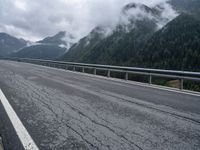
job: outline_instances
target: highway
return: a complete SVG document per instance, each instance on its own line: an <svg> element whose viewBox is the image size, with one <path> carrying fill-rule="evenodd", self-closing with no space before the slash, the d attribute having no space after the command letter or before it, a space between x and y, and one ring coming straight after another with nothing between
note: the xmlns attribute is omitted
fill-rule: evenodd
<svg viewBox="0 0 200 150"><path fill-rule="evenodd" d="M24 63L0 60L0 88L3 92L39 149L44 150L125 150L196 150L200 149L200 95L190 94L156 88L129 81L123 81L79 73ZM17 150L23 149L7 117L2 105L0 103L0 132L5 138L5 144L8 149Z"/></svg>

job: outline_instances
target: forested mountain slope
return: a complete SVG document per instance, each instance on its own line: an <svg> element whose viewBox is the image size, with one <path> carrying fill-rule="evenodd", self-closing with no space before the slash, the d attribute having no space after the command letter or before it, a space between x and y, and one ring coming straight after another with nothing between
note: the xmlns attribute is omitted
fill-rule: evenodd
<svg viewBox="0 0 200 150"><path fill-rule="evenodd" d="M192 71L200 71L200 21L197 14L199 9L195 9L199 4L199 2L195 0L190 1L190 3L184 0L179 0L184 2L182 4L177 0L172 0L173 6L178 10L180 14L175 18L159 30L158 31L156 27L157 23L155 19L143 18L139 20L134 21L134 17L131 23L134 24L134 28L130 28L128 32L124 26L120 25L114 30L112 34L101 39L97 31L95 38L90 43L84 47L84 45L90 35L82 40L71 48L68 53L61 57L61 60L78 62L91 63L107 64L114 65L122 65L138 67L145 67L167 69L189 70ZM155 18L159 17L159 11L154 8L150 8L144 5L140 5L144 11L148 12L152 15L157 16ZM130 4L123 8L133 9L138 6L134 4ZM192 7L193 5L196 5L193 10Z"/></svg>
<svg viewBox="0 0 200 150"><path fill-rule="evenodd" d="M159 13L156 9L140 4L131 3L131 4L126 5L122 11L124 17L128 17L128 24L120 24L110 33L106 35L108 29L105 27L98 27L93 30L90 34L82 39L69 50L60 60L71 61L91 63L112 64L122 64L127 62L136 54L142 49L144 44L153 34L157 28L157 23L156 19L159 18ZM139 8L142 12L136 16L130 16L130 11L138 10ZM141 18L137 18L140 15ZM149 17L149 15L152 16L153 17Z"/></svg>
<svg viewBox="0 0 200 150"><path fill-rule="evenodd" d="M143 50L143 51L140 52L139 57L142 58L138 62L133 59L130 62L131 65L135 65L143 67L159 68L170 69L187 70L200 71L200 21L196 18L190 15L184 14L183 14L178 17L169 23L163 28L154 34L151 39L147 42Z"/></svg>
<svg viewBox="0 0 200 150"><path fill-rule="evenodd" d="M182 13L186 13L194 15L198 17L200 17L200 0L172 0L169 2L178 12Z"/></svg>

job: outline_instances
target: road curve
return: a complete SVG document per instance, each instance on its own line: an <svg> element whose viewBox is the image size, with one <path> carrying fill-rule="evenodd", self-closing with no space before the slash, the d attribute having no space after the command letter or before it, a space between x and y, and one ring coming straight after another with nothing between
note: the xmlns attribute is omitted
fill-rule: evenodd
<svg viewBox="0 0 200 150"><path fill-rule="evenodd" d="M136 84L115 80L105 79L94 76L87 76L87 75L29 64L17 62L6 61L0 60L0 87L4 93L31 136L37 145L42 150L48 150L53 149L64 150L68 149L77 150L81 149L86 150L157 150L163 149L172 150L195 150L200 149L200 96L191 95L143 86L139 86ZM3 117L0 117L1 122Z"/></svg>

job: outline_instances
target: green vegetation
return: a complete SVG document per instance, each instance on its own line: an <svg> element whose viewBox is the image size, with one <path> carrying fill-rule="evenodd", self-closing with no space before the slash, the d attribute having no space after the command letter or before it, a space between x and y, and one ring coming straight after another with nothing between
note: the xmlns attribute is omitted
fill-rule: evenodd
<svg viewBox="0 0 200 150"><path fill-rule="evenodd" d="M139 56L142 58L138 65L142 67L155 68L168 69L179 70L200 71L200 21L198 20L194 17L190 15L183 14L178 17L165 26L165 27L154 34L151 38L146 44L144 49L141 51ZM130 61L130 64L134 64L135 60L134 59Z"/></svg>
<svg viewBox="0 0 200 150"><path fill-rule="evenodd" d="M171 3L172 6L180 13L186 13L194 15L198 17L200 17L200 1L198 0L172 0L168 2Z"/></svg>

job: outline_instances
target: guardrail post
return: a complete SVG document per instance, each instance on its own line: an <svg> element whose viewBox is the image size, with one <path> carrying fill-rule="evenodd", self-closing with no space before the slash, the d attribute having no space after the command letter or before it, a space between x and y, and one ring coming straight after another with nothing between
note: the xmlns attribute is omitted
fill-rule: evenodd
<svg viewBox="0 0 200 150"><path fill-rule="evenodd" d="M110 77L110 70L108 70L107 73L107 77Z"/></svg>
<svg viewBox="0 0 200 150"><path fill-rule="evenodd" d="M85 72L85 68L83 66L82 68L82 72L84 73Z"/></svg>
<svg viewBox="0 0 200 150"><path fill-rule="evenodd" d="M68 65L67 66L66 64L65 69L68 70Z"/></svg>
<svg viewBox="0 0 200 150"><path fill-rule="evenodd" d="M93 74L96 75L96 68L94 68L94 70Z"/></svg>
<svg viewBox="0 0 200 150"><path fill-rule="evenodd" d="M75 66L73 66L73 71L75 71Z"/></svg>
<svg viewBox="0 0 200 150"><path fill-rule="evenodd" d="M152 75L150 73L149 78L149 84L152 84Z"/></svg>
<svg viewBox="0 0 200 150"><path fill-rule="evenodd" d="M184 88L184 79L180 79L180 90L183 90Z"/></svg>
<svg viewBox="0 0 200 150"><path fill-rule="evenodd" d="M128 80L129 76L128 72L126 72L125 75L125 80Z"/></svg>

